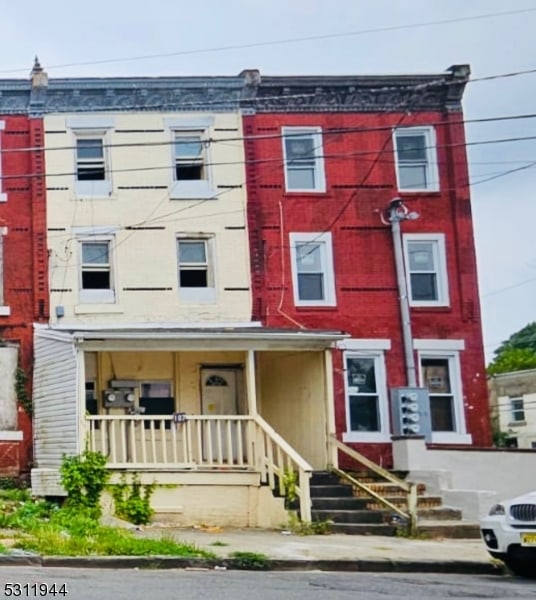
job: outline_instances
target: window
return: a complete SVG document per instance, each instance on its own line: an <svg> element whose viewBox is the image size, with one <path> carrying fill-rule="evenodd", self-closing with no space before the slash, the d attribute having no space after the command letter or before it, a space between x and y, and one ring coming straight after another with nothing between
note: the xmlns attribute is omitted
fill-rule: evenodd
<svg viewBox="0 0 536 600"><path fill-rule="evenodd" d="M420 384L429 390L432 437L432 442L455 443L470 443L470 436L466 434L462 386L458 352L426 351L419 352ZM427 340L433 346L434 340ZM447 342L451 340L440 340L440 342ZM420 344L425 340L419 340Z"/></svg>
<svg viewBox="0 0 536 600"><path fill-rule="evenodd" d="M86 409L86 413L92 415L98 415L98 404L96 390L96 380L85 380L85 393Z"/></svg>
<svg viewBox="0 0 536 600"><path fill-rule="evenodd" d="M180 238L177 243L178 261L178 277L180 296L181 300L188 302L198 302L203 303L215 301L215 291L214 276L212 266L212 238Z"/></svg>
<svg viewBox="0 0 536 600"><path fill-rule="evenodd" d="M321 305L332 306L336 305L334 282L331 233L290 233L290 244L294 294L294 298L296 306L317 306Z"/></svg>
<svg viewBox="0 0 536 600"><path fill-rule="evenodd" d="M99 302L106 303L115 301L115 297L112 273L111 250L111 240L107 239L97 239L99 240L83 241L80 242L81 249L80 288L80 302Z"/></svg>
<svg viewBox="0 0 536 600"><path fill-rule="evenodd" d="M175 132L175 177L177 181L190 180L203 180L207 178L205 163L203 135L202 132Z"/></svg>
<svg viewBox="0 0 536 600"><path fill-rule="evenodd" d="M217 192L212 183L212 170L210 166L210 153L211 147L209 141L213 135L210 129L214 127L214 117L197 116L165 117L164 122L169 131L172 148L173 173L170 191L170 199L208 199L217 197Z"/></svg>
<svg viewBox="0 0 536 600"><path fill-rule="evenodd" d="M449 302L444 234L405 234L404 239L405 263L409 290L410 302L411 306L448 306Z"/></svg>
<svg viewBox="0 0 536 600"><path fill-rule="evenodd" d="M302 191L325 192L325 185L324 167L322 156L322 136L320 128L284 127L283 132L283 143L286 191Z"/></svg>
<svg viewBox="0 0 536 600"><path fill-rule="evenodd" d="M10 316L10 306L5 305L4 284L4 277L5 267L6 263L4 255L4 237L8 232L8 227L0 227L0 316Z"/></svg>
<svg viewBox="0 0 536 600"><path fill-rule="evenodd" d="M7 194L2 192L2 156L3 156L0 152L0 202L4 202L7 201ZM0 120L0 151L2 147L1 141L2 143L2 132L5 128L5 121Z"/></svg>
<svg viewBox="0 0 536 600"><path fill-rule="evenodd" d="M525 422L525 416L524 401L522 397L511 397L510 401L511 421L514 423Z"/></svg>
<svg viewBox="0 0 536 600"><path fill-rule="evenodd" d="M98 138L82 137L77 139L77 181L101 181L106 179L106 174L103 143L103 138Z"/></svg>
<svg viewBox="0 0 536 600"><path fill-rule="evenodd" d="M344 441L388 441L389 434L388 410L383 352L364 352L345 352L344 357L345 373L344 377L345 385L347 430L344 436Z"/></svg>
<svg viewBox="0 0 536 600"><path fill-rule="evenodd" d="M169 415L175 413L175 400L172 393L172 386L171 382L165 381L153 381L149 382L143 382L140 384L139 403L139 407L143 409L143 414L150 416L153 415ZM166 429L170 428L172 422L168 421L164 424ZM160 422L158 421L154 423L156 429L160 429ZM150 421L145 421L145 428L150 428Z"/></svg>
<svg viewBox="0 0 536 600"><path fill-rule="evenodd" d="M435 191L439 190L434 128L412 127L410 128L399 128L394 131L394 140L398 189L402 191Z"/></svg>

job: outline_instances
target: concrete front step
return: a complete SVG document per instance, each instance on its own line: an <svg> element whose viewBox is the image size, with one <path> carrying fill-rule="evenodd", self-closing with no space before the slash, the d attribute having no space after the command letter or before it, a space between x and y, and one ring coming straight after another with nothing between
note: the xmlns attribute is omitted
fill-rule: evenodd
<svg viewBox="0 0 536 600"><path fill-rule="evenodd" d="M384 524L384 516L380 511L360 510L321 510L313 508L312 511L312 519L318 521L324 521L329 520L339 524L343 523L360 524Z"/></svg>
<svg viewBox="0 0 536 600"><path fill-rule="evenodd" d="M333 533L342 533L352 535L367 535L390 536L394 536L396 533L396 527L389 524L376 524L368 523L364 524L344 523L334 523L329 530Z"/></svg>
<svg viewBox="0 0 536 600"><path fill-rule="evenodd" d="M458 539L477 539L481 537L479 524L470 522L458 521L419 520L417 526L418 534L426 537L435 538Z"/></svg>
<svg viewBox="0 0 536 600"><path fill-rule="evenodd" d="M432 509L442 506L442 499L438 496L418 496L417 501L417 507L421 509ZM385 510L385 506L380 502L369 496L368 500L364 497L360 496L358 499L364 499L366 503L366 507L373 510ZM384 498L399 508L404 509L407 504L405 496L386 496Z"/></svg>
<svg viewBox="0 0 536 600"><path fill-rule="evenodd" d="M322 509L327 510L332 509L339 510L350 509L361 510L370 509L369 503L365 498L345 497L316 497L312 497L312 505L313 509Z"/></svg>
<svg viewBox="0 0 536 600"><path fill-rule="evenodd" d="M314 484L310 486L311 497L353 497L353 491L352 486L348 485L338 484L318 485Z"/></svg>

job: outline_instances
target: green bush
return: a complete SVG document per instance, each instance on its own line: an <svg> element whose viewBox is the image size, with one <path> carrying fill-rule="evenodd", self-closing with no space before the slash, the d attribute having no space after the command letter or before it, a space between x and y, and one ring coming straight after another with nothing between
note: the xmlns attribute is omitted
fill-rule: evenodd
<svg viewBox="0 0 536 600"><path fill-rule="evenodd" d="M133 475L131 483L128 483L123 473L120 483L109 486L110 491L114 501L115 510L115 514L119 517L135 524L140 525L149 523L154 511L150 504L150 500L155 488L155 484L150 484L142 485L137 475Z"/></svg>
<svg viewBox="0 0 536 600"><path fill-rule="evenodd" d="M96 519L101 516L100 498L109 478L110 473L106 467L107 458L103 454L86 450L81 455L71 456L64 456L60 469L61 483L68 495L67 504L75 508L83 508L90 509Z"/></svg>

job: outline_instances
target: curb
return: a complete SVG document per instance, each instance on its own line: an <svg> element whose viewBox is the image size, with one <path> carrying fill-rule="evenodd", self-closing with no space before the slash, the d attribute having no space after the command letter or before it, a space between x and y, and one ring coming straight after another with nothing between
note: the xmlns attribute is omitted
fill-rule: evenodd
<svg viewBox="0 0 536 600"><path fill-rule="evenodd" d="M492 562L453 560L453 561L412 560L370 559L344 560L328 560L268 559L264 569L245 569L237 567L233 558L209 559L166 556L107 556L85 557L43 556L8 556L0 556L0 567L15 566L36 566L54 568L62 567L75 568L148 569L169 569L214 570L222 569L231 570L299 571L368 572L409 573L480 574L504 575L506 571L504 567Z"/></svg>

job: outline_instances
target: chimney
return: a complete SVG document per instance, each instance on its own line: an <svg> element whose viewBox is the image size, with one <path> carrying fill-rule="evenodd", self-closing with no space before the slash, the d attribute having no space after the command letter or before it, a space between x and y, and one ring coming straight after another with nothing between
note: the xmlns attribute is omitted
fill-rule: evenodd
<svg viewBox="0 0 536 600"><path fill-rule="evenodd" d="M37 55L35 58L33 67L31 73L31 78L32 88L46 88L48 85L48 76L41 66Z"/></svg>

